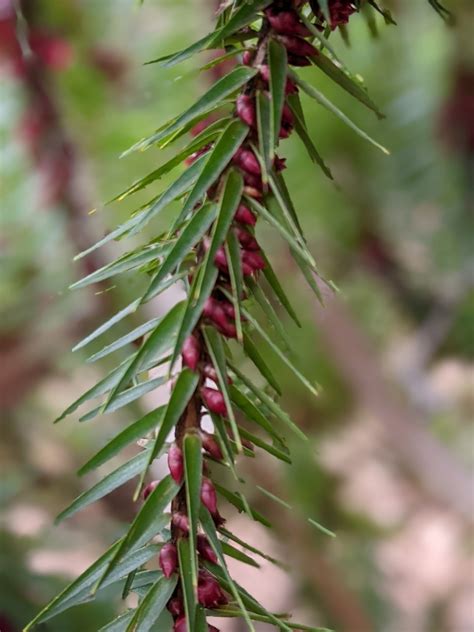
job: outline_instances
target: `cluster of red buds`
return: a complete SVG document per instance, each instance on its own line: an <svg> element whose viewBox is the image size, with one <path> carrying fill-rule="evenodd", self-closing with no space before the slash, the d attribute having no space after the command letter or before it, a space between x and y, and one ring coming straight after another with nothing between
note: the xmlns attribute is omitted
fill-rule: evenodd
<svg viewBox="0 0 474 632"><path fill-rule="evenodd" d="M264 10L265 38L257 43L256 47L245 49L242 58L243 63L254 67L259 71L246 85L236 99L234 115L249 127L249 131L241 146L235 151L230 164L241 172L244 183L243 195L258 200L265 198L268 185L263 176L262 166L254 148L259 146L257 118L256 95L258 89L270 98L270 75L266 47L270 37L279 42L286 48L289 65L307 66L318 52L309 39L312 33L301 20L297 10L302 3L295 0L277 0ZM206 412L228 419L229 413L226 401L220 389L216 370L209 355L200 329L201 325L213 326L222 336L231 339L237 338L236 316L234 306L228 299L224 290L231 287L226 247L221 246L214 255L214 263L218 271L218 277L214 288L204 305L200 320L193 333L185 340L181 351L182 365L199 374L199 384L194 396L194 407L198 402L198 422L194 431L199 433L205 458L200 497L218 528L224 522L218 511L216 490L209 476L207 460L221 461L223 457L217 437L200 429L200 417ZM257 276L266 264L254 231L257 218L243 197L234 215L231 228L239 243L241 267L244 279ZM217 558L205 535L198 533L197 538L197 550L200 562L197 592L198 602L206 608L216 608L227 603L228 598L216 578L204 568L201 562L217 563ZM181 501L173 502L171 540L163 546L158 560L165 578L178 571L177 539L189 535L189 523L182 490ZM177 431L176 440L169 448L168 465L171 476L178 485L183 485L184 469L181 432ZM186 625L182 589L179 583L167 606L174 620L174 632L185 631ZM278 137L282 139L288 138L294 129L295 119L289 104L286 100L283 105ZM352 4L347 2L329 2L333 24L345 22L352 9ZM212 143L201 148L188 157L185 162L189 166L199 157L211 149ZM206 235L196 249L197 256L203 255L210 249L211 239ZM299 90L289 75L286 79L286 96L294 94ZM276 173L285 169L285 160L275 155L272 167ZM192 131L195 136L214 120L209 118L200 122ZM213 201L220 189L220 182L207 191L207 198ZM145 491L145 496L153 490L155 483L151 483ZM319 21L319 5L314 13ZM254 448L249 442L243 442L250 449Z"/></svg>

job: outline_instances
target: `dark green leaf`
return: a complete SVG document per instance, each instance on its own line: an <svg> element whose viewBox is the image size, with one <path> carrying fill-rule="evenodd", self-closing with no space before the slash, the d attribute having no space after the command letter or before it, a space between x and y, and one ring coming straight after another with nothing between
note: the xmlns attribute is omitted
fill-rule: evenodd
<svg viewBox="0 0 474 632"><path fill-rule="evenodd" d="M84 422L88 421L96 417L100 414L107 414L115 411L137 400L147 393L166 383L168 380L168 376L161 376L159 377L150 379L139 383L123 391L115 397L112 403L104 410L102 405L93 409L79 418L79 422Z"/></svg>
<svg viewBox="0 0 474 632"><path fill-rule="evenodd" d="M219 532L225 537L235 542L249 551L258 556L266 560L279 567L287 570L288 568L284 563L264 553L260 550L247 543L236 536L227 529L223 527L220 527Z"/></svg>
<svg viewBox="0 0 474 632"><path fill-rule="evenodd" d="M201 483L202 481L202 447L200 437L196 434L187 434L184 439L183 444L184 469L185 473L186 504L188 512L189 524L189 534L188 539L190 550L189 555L191 566L192 583L195 590L197 589L198 576L197 545L197 535L199 516Z"/></svg>
<svg viewBox="0 0 474 632"><path fill-rule="evenodd" d="M194 187L187 198L181 213L181 217L186 217L203 197L207 191L217 180L247 135L249 130L247 126L239 120L232 120L224 131L212 150L206 158L206 163Z"/></svg>
<svg viewBox="0 0 474 632"><path fill-rule="evenodd" d="M125 447L131 443L143 437L161 423L163 417L165 406L161 406L145 415L137 421L127 427L109 442L81 467L78 473L81 476L90 471L98 467L112 458Z"/></svg>
<svg viewBox="0 0 474 632"><path fill-rule="evenodd" d="M96 590L100 587L113 572L118 565L129 552L155 536L164 526L163 521L167 519L164 513L167 506L172 501L179 489L170 476L166 476L150 494L130 526L130 527L96 586Z"/></svg>
<svg viewBox="0 0 474 632"><path fill-rule="evenodd" d="M56 523L60 522L92 503L98 500L136 476L142 471L147 462L150 451L145 449L133 457L128 461L106 476L90 489L84 492L79 496L65 509L56 517Z"/></svg>
<svg viewBox="0 0 474 632"><path fill-rule="evenodd" d="M226 359L221 337L213 327L206 327L202 330L208 352L212 363L216 371L218 380L219 387L224 398L232 431L233 437L236 443L238 452L242 452L242 445L235 416L232 407L227 378Z"/></svg>
<svg viewBox="0 0 474 632"><path fill-rule="evenodd" d="M255 560L244 553L238 549L229 544L225 542L221 542L222 550L223 554L239 561L248 565L252 566L256 568L260 568L260 566Z"/></svg>
<svg viewBox="0 0 474 632"><path fill-rule="evenodd" d="M272 152L278 144L282 113L285 97L285 91L287 75L287 55L285 47L277 41L273 39L269 42L268 53L268 60L270 79L270 90L272 107L271 112L271 123L270 127L272 138Z"/></svg>
<svg viewBox="0 0 474 632"><path fill-rule="evenodd" d="M248 503L244 499L243 495L239 493L235 493L225 488L217 483L213 483L217 492L221 495L240 512L247 512L253 520L257 521L268 528L271 528L271 524L261 513L254 509L249 507ZM250 508L250 514L248 511Z"/></svg>
<svg viewBox="0 0 474 632"><path fill-rule="evenodd" d="M257 72L257 70L249 67L239 66L219 80L197 101L192 106L163 129L157 132L150 137L142 141L132 148L142 150L172 135L200 115L205 113L219 105L225 98L235 93L238 89L249 81Z"/></svg>
<svg viewBox="0 0 474 632"><path fill-rule="evenodd" d="M85 338L75 345L72 351L76 351L82 348L107 331L113 326L129 315L136 311L140 303L140 299L136 299L129 304L124 308L112 316L111 318L101 325Z"/></svg>
<svg viewBox="0 0 474 632"><path fill-rule="evenodd" d="M259 145L257 151L254 147L254 152L261 166L262 178L263 183L268 183L268 175L272 166L274 155L274 150L273 139L271 133L271 103L267 95L261 91L257 91L256 100L257 125Z"/></svg>
<svg viewBox="0 0 474 632"><path fill-rule="evenodd" d="M218 567L222 574L226 579L227 589L235 598L240 608L241 614L244 618L250 631L256 632L236 585L230 575L227 566L224 556L221 543L217 535L217 532L211 516L209 512L205 507L201 507L201 514L200 512L201 521L204 531L218 559L221 566Z"/></svg>
<svg viewBox="0 0 474 632"><path fill-rule="evenodd" d="M375 104L370 98L365 90L356 80L351 77L335 64L325 55L320 54L312 57L312 63L319 67L323 72L346 91L374 112L380 120L386 117L381 113Z"/></svg>
<svg viewBox="0 0 474 632"><path fill-rule="evenodd" d="M272 372L264 360L262 356L251 338L244 331L244 350L245 352L257 368L261 374L274 390L280 395L282 394L281 388L276 381Z"/></svg>
<svg viewBox="0 0 474 632"><path fill-rule="evenodd" d="M173 246L167 253L158 271L152 280L142 299L143 302L149 299L164 280L181 262L194 246L200 241L207 231L214 220L216 215L217 209L216 204L205 204L195 212L192 218L180 234Z"/></svg>
<svg viewBox="0 0 474 632"><path fill-rule="evenodd" d="M292 345L284 326L272 305L259 284L253 279L251 278L246 282L251 291L253 296L265 315L268 321L280 338L284 345L287 351L291 356L292 350L291 352Z"/></svg>
<svg viewBox="0 0 474 632"><path fill-rule="evenodd" d="M115 399L123 388L140 372L150 359L155 358L172 347L184 309L184 302L180 302L174 306L162 320L158 324L150 336L142 345L139 350L127 363L119 381L111 392L103 408L104 412L112 405Z"/></svg>
<svg viewBox="0 0 474 632"><path fill-rule="evenodd" d="M225 182L217 218L213 228L210 245L203 263L193 282L189 294L189 298L177 338L171 363L172 367L179 356L184 341L195 327L201 315L205 302L210 295L217 279L218 271L214 264L214 260L217 250L224 242L236 210L240 202L243 189L243 179L241 174L232 168L228 174Z"/></svg>
<svg viewBox="0 0 474 632"><path fill-rule="evenodd" d="M239 8L234 12L229 20L225 23L223 27L215 32L207 44L207 48L214 48L218 47L218 44L223 44L225 40L239 30L255 21L258 17L258 12L270 5L273 0L254 0L251 2L243 2Z"/></svg>
<svg viewBox="0 0 474 632"><path fill-rule="evenodd" d="M161 425L149 456L148 467L161 451L169 434L179 421L196 389L199 382L199 375L193 372L188 369L184 369L179 375L176 381L169 400ZM142 476L141 483L142 483L146 472L146 469Z"/></svg>
<svg viewBox="0 0 474 632"><path fill-rule="evenodd" d="M228 235L226 246L226 253L229 269L229 274L231 282L232 294L232 301L235 313L235 321L237 334L237 338L241 343L243 340L242 325L240 303L241 298L243 294L243 278L241 262L240 245L237 237L234 231L230 231Z"/></svg>
<svg viewBox="0 0 474 632"><path fill-rule="evenodd" d="M291 76L297 83L301 87L304 92L317 101L317 102L335 115L347 125L353 129L357 134L369 142L387 155L391 154L388 150L373 139L365 132L360 128L340 110L324 95L313 86L303 80L295 73L291 71Z"/></svg>
<svg viewBox="0 0 474 632"><path fill-rule="evenodd" d="M296 314L271 265L268 259L264 253L262 253L265 262L265 266L263 273L268 283L281 304L298 327L302 326Z"/></svg>
<svg viewBox="0 0 474 632"><path fill-rule="evenodd" d="M179 539L177 544L179 559L179 571L181 579L181 587L183 591L183 595L185 608L187 627L187 632L194 632L192 622L194 622L196 614L196 590L193 584L192 564L190 550L188 542L186 539Z"/></svg>
<svg viewBox="0 0 474 632"><path fill-rule="evenodd" d="M288 102L293 114L295 123L295 129L298 135L301 139L306 148L311 160L319 166L327 177L332 180L334 179L330 170L319 153L307 131L304 121L300 116L298 109L296 105L299 100L299 95L289 95Z"/></svg>
<svg viewBox="0 0 474 632"><path fill-rule="evenodd" d="M178 64L204 49L208 44L213 36L213 32L205 36L184 49L175 53L167 55L145 63L148 64L158 63L164 67L171 67Z"/></svg>
<svg viewBox="0 0 474 632"><path fill-rule="evenodd" d="M115 619L111 622L100 628L99 632L126 632L129 623L132 619L134 615L135 611L134 609L129 609L121 614Z"/></svg>
<svg viewBox="0 0 474 632"><path fill-rule="evenodd" d="M230 387L230 393L232 400L235 404L245 415L248 419L254 422L261 427L272 437L279 442L283 442L279 435L275 430L271 422L267 418L239 388L234 383Z"/></svg>
<svg viewBox="0 0 474 632"><path fill-rule="evenodd" d="M136 610L134 615L127 628L127 632L150 632L161 614L174 591L178 580L177 576L169 578L161 577L150 589Z"/></svg>

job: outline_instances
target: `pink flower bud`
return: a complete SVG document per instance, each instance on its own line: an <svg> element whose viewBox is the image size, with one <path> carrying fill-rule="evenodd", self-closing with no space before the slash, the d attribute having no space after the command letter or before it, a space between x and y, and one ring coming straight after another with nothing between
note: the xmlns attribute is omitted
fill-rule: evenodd
<svg viewBox="0 0 474 632"><path fill-rule="evenodd" d="M253 100L249 95L242 94L237 97L236 103L236 110L237 114L242 121L250 127L255 128L256 126L256 115L255 106Z"/></svg>
<svg viewBox="0 0 474 632"><path fill-rule="evenodd" d="M261 255L257 252L253 251L248 251L244 250L243 253L243 261L247 264L254 270L261 270L265 268L265 262Z"/></svg>
<svg viewBox="0 0 474 632"><path fill-rule="evenodd" d="M208 632L220 632L220 630L214 626L210 624L208 624Z"/></svg>
<svg viewBox="0 0 474 632"><path fill-rule="evenodd" d="M242 57L242 63L245 65L250 65L252 62L253 57L255 52L254 50L245 50Z"/></svg>
<svg viewBox="0 0 474 632"><path fill-rule="evenodd" d="M215 514L217 511L217 496L215 488L211 480L207 478L203 478L202 482L200 495L202 504L208 509L211 514Z"/></svg>
<svg viewBox="0 0 474 632"><path fill-rule="evenodd" d="M184 342L182 350L182 356L183 364L189 368L194 372L197 368L200 357L201 351L201 346L199 341L196 336L191 334Z"/></svg>
<svg viewBox="0 0 474 632"><path fill-rule="evenodd" d="M198 602L206 608L214 608L228 603L228 600L222 589L216 579L208 573L201 572L199 573L198 588Z"/></svg>
<svg viewBox="0 0 474 632"><path fill-rule="evenodd" d="M251 174L256 175L261 175L261 170L260 165L255 155L252 150L245 148L240 147L236 152L233 158L233 162L237 165L243 170Z"/></svg>
<svg viewBox="0 0 474 632"><path fill-rule="evenodd" d="M209 543L207 539L202 533L197 536L197 549L199 553L203 559L211 562L212 563L217 564L218 560L216 555L214 551Z"/></svg>
<svg viewBox="0 0 474 632"><path fill-rule="evenodd" d="M253 226L256 224L256 218L254 214L246 206L241 204L239 206L235 215L235 220L243 224L247 224Z"/></svg>
<svg viewBox="0 0 474 632"><path fill-rule="evenodd" d="M228 264L226 254L223 246L219 247L215 254L214 261L219 270L223 272L228 272Z"/></svg>
<svg viewBox="0 0 474 632"><path fill-rule="evenodd" d="M244 181L245 185L251 187L252 187L260 191L264 190L263 189L263 183L261 177L250 173L246 171L243 172Z"/></svg>
<svg viewBox="0 0 474 632"><path fill-rule="evenodd" d="M172 524L186 534L189 532L189 521L186 515L179 512L175 512L172 516Z"/></svg>
<svg viewBox="0 0 474 632"><path fill-rule="evenodd" d="M292 112L288 105L285 103L283 107L282 114L282 124L286 126L286 127L291 126L291 128L294 124L294 117Z"/></svg>
<svg viewBox="0 0 474 632"><path fill-rule="evenodd" d="M173 632L187 632L187 628L186 617L183 615L178 618L175 622L173 628Z"/></svg>
<svg viewBox="0 0 474 632"><path fill-rule="evenodd" d="M226 336L231 338L236 337L236 330L235 325L232 324L225 313L221 303L212 297L210 297L206 302L203 309L203 315L214 323L218 330Z"/></svg>
<svg viewBox="0 0 474 632"><path fill-rule="evenodd" d="M282 35L278 37L286 48L289 54L305 57L309 56L309 57L318 55L318 51L312 44L305 40L300 37L289 35Z"/></svg>
<svg viewBox="0 0 474 632"><path fill-rule="evenodd" d="M159 483L159 481L152 481L144 488L142 496L143 496L143 500L146 500L151 493L155 490Z"/></svg>
<svg viewBox="0 0 474 632"><path fill-rule="evenodd" d="M224 525L226 521L225 518L222 517L218 511L214 514L212 514L212 518L216 528L218 528Z"/></svg>
<svg viewBox="0 0 474 632"><path fill-rule="evenodd" d="M184 472L183 459L183 455L181 450L177 444L173 443L170 447L168 453L168 465L170 473L173 478L177 484L181 484L183 477Z"/></svg>
<svg viewBox="0 0 474 632"><path fill-rule="evenodd" d="M181 599L177 597L171 598L166 607L173 617L178 617L184 614L184 605Z"/></svg>
<svg viewBox="0 0 474 632"><path fill-rule="evenodd" d="M259 245L256 239L248 231L244 229L238 228L236 232L237 232L237 236L240 243L246 250L259 250ZM233 316L235 319L235 314ZM233 310L233 306L232 307Z"/></svg>
<svg viewBox="0 0 474 632"><path fill-rule="evenodd" d="M308 37L311 33L307 28L300 20L297 13L294 11L284 11L278 12L274 8L270 8L266 13L268 19L273 29L278 33L292 35L298 35L304 37Z"/></svg>
<svg viewBox="0 0 474 632"><path fill-rule="evenodd" d="M215 459L220 461L223 457L221 449L217 441L213 435L202 430L200 433L203 448L207 452Z"/></svg>
<svg viewBox="0 0 474 632"><path fill-rule="evenodd" d="M221 416L227 417L227 409L224 398L221 392L218 390L206 387L201 387L201 395L204 403L207 408L212 412Z"/></svg>
<svg viewBox="0 0 474 632"><path fill-rule="evenodd" d="M159 565L165 577L168 578L177 570L178 562L178 558L176 546L171 542L167 542L161 549L159 556Z"/></svg>

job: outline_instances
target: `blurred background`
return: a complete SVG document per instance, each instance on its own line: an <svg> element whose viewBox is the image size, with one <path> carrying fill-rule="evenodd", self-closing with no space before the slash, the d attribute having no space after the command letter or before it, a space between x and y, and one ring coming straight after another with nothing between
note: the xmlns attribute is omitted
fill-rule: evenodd
<svg viewBox="0 0 474 632"><path fill-rule="evenodd" d="M292 502L293 512L286 512L249 484L251 502L276 523L272 533L227 509L230 530L293 566L289 575L266 563L260 571L232 564L233 574L271 610L293 610L296 620L345 632L474 632L473 499L473 407L474 297L472 279L474 176L474 3L470 0L445 1L457 16L457 24L449 28L424 0L386 0L399 26L387 26L375 11L351 18L349 43L334 33L334 45L352 71L360 74L388 119L381 122L314 69L303 73L359 125L392 151L387 158L314 102L303 101L313 140L335 176L334 184L310 162L296 136L282 145L289 167L285 175L319 266L341 289L322 309L293 266L273 233L260 229L261 237L304 322L301 331L287 324L303 369L323 387L316 402L275 363L274 369L286 386L284 403L311 438L310 444L293 443L294 465L284 468L263 457L240 464L245 475ZM69 349L92 328L135 298L141 280L125 276L118 285L68 292L69 284L123 252L124 244L114 244L75 264L71 258L120 222L142 198L103 207L103 203L170 156L154 149L119 160L122 151L193 101L212 79L196 70L207 54L170 70L143 63L181 47L208 32L214 8L212 0L148 0L140 7L131 0L24 0L19 32L26 59L17 45L11 0L0 0L1 265L0 270L0 506L0 632L16 632L53 596L104 551L136 511L127 485L59 526L52 525L57 513L100 475L76 478L76 469L102 445L166 393L150 394L138 405L88 423L77 423L79 413L54 426L51 420L114 365L84 363L96 346L73 354ZM76 608L43 625L43 632L95 632L122 608L117 590L110 590L96 602ZM163 313L177 298L171 291L148 307L150 313ZM333 540L304 522L308 514L338 534ZM104 344L134 326L130 320L99 341ZM243 631L236 621L220 620L222 632ZM157 231L159 223L148 227L147 240Z"/></svg>

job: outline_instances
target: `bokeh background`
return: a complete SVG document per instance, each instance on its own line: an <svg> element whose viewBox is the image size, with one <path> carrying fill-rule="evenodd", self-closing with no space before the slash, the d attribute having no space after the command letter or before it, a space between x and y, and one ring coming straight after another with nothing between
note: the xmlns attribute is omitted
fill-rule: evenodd
<svg viewBox="0 0 474 632"><path fill-rule="evenodd" d="M275 364L275 370L286 386L285 404L312 439L308 444L294 443L294 465L283 468L262 457L241 465L245 474L292 502L293 512L287 512L254 489L251 502L276 523L271 534L228 510L231 529L268 552L292 564L289 576L268 564L259 573L234 565L235 576L271 610L293 610L297 620L346 632L474 632L473 522L473 306L472 275L474 184L474 5L472 0L445 2L457 15L457 25L449 28L424 0L386 0L399 26L387 26L377 14L352 17L349 43L334 33L334 46L350 68L361 75L388 119L381 122L314 69L303 71L346 113L392 151L387 158L316 104L304 101L312 138L334 173L336 185L310 163L296 137L284 144L289 186L319 266L341 289L320 308L273 234L260 232L283 282L302 316L303 329L288 328L303 369L323 387L316 402ZM18 631L46 601L97 558L136 512L127 485L63 524L54 527L54 516L99 475L76 478L76 469L104 443L165 393L150 394L138 405L88 423L77 423L78 415L54 426L51 420L112 366L84 363L94 346L73 354L69 350L84 334L136 296L138 282L132 275L116 286L71 293L67 285L124 250L118 243L74 264L71 257L121 221L133 207L128 201L104 207L102 203L165 160L169 154L154 149L119 160L119 153L201 95L211 77L196 70L207 54L168 71L144 62L177 49L208 31L214 7L211 0L146 0L141 7L129 0L24 0L19 32L25 55L30 45L37 61L22 59L15 37L11 0L0 0L1 265L0 272L0 505L0 632ZM122 607L116 589L43 625L43 632L95 632ZM333 540L303 522L308 514L338 534ZM161 314L177 297L171 291L148 309ZM244 630L235 622L223 619L222 632ZM149 239L160 224L148 228Z"/></svg>

